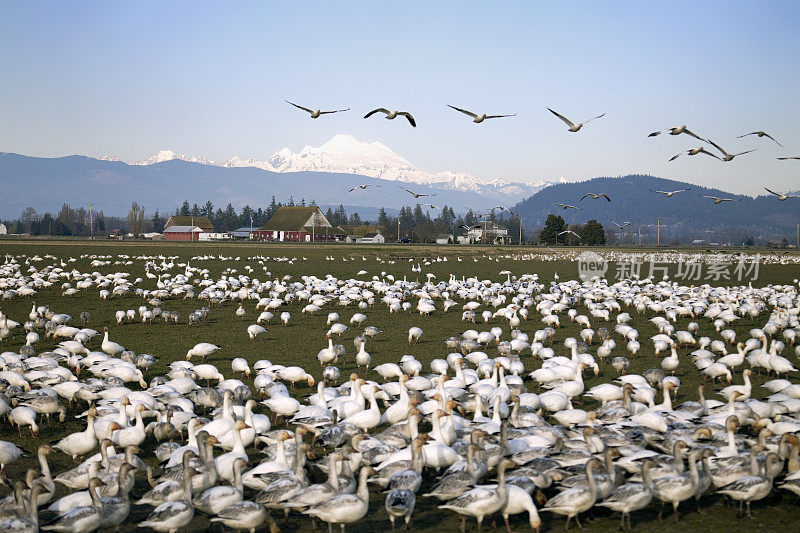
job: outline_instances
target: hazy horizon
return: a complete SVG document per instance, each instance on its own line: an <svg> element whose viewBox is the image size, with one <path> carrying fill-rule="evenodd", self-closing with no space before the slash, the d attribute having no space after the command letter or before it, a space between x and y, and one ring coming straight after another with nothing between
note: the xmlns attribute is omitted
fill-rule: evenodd
<svg viewBox="0 0 800 533"><path fill-rule="evenodd" d="M34 156L111 155L127 162L142 160L163 149L221 161L236 157L265 159L285 146L296 152L307 145L319 146L337 134L349 134L364 142L378 141L427 172L464 171L483 177L532 182L644 173L750 195L762 194L764 184L777 190L800 189L800 161L776 161L777 156L800 155L800 135L793 121L799 110L800 74L790 68L800 56L800 39L793 25L800 8L795 2L730 2L647 4L628 2L549 4L500 3L487 6L449 2L384 5L356 2L336 6L317 2L287 5L241 3L228 5L200 2L116 4L34 3L7 5L0 23L0 43L13 52L3 59L7 77L0 87L0 150ZM702 155L667 161L674 154L702 143L686 136L647 138L650 131L683 124L732 152L758 149L727 164ZM419 126L413 129L403 120L363 119L364 112L381 106L413 112ZM575 135L546 110L548 106L577 121L606 112ZM445 104L491 114L517 113L516 117L474 123ZM350 107L352 111L312 119L282 100L317 109ZM736 138L755 129L770 132L785 148L765 138Z"/></svg>

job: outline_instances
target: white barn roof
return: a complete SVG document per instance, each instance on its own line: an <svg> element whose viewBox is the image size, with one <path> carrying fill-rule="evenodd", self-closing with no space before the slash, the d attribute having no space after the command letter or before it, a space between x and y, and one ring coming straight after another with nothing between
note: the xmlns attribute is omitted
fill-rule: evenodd
<svg viewBox="0 0 800 533"><path fill-rule="evenodd" d="M202 228L195 226L169 226L164 229L164 233L177 233L198 232L203 232Z"/></svg>

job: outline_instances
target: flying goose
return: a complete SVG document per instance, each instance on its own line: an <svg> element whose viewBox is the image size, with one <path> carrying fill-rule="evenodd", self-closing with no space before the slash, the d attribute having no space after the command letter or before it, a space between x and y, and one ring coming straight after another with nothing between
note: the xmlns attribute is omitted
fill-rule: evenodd
<svg viewBox="0 0 800 533"><path fill-rule="evenodd" d="M755 131L753 132L747 133L739 136L736 138L743 138L747 136L753 135L757 135L759 138L764 137L766 137L772 140L777 144L782 147L784 146L780 143L770 135L767 133L763 131Z"/></svg>
<svg viewBox="0 0 800 533"><path fill-rule="evenodd" d="M355 191L353 190L359 189L364 190L371 186L380 187L381 187L381 185L373 184L361 184L363 185L358 185L352 188L348 191L349 193Z"/></svg>
<svg viewBox="0 0 800 533"><path fill-rule="evenodd" d="M433 204L427 203L423 204L422 203L421 207L426 207L426 206L432 209L439 209L439 207Z"/></svg>
<svg viewBox="0 0 800 533"><path fill-rule="evenodd" d="M722 160L726 162L732 161L736 157L748 153L755 151L756 149L749 150L744 152L733 154L728 154L725 150L711 140L709 138L708 142L714 146L718 151L720 151L723 156Z"/></svg>
<svg viewBox="0 0 800 533"><path fill-rule="evenodd" d="M631 222L625 222L622 224L620 224L612 220L612 223L616 225L619 229L623 229L631 224Z"/></svg>
<svg viewBox="0 0 800 533"><path fill-rule="evenodd" d="M800 160L800 156L789 156L785 157L779 157L776 159L781 160Z"/></svg>
<svg viewBox="0 0 800 533"><path fill-rule="evenodd" d="M437 196L437 194L430 194L416 193L401 186L398 187L405 191L414 196L415 198L426 197L431 196L429 197Z"/></svg>
<svg viewBox="0 0 800 533"><path fill-rule="evenodd" d="M577 207L569 204L559 203L555 203L552 205L555 205L561 207L565 210L569 208L576 209L581 209Z"/></svg>
<svg viewBox="0 0 800 533"><path fill-rule="evenodd" d="M412 127L416 127L416 123L413 117L409 112L401 111L390 111L384 108L377 108L368 113L363 117L366 119L378 112L386 114L386 119L390 120L394 119L398 116L405 116L408 120Z"/></svg>
<svg viewBox="0 0 800 533"><path fill-rule="evenodd" d="M551 109L547 108L549 111L559 118L566 124L568 125L568 131L573 132L577 132L585 125L589 122L598 118L604 117L605 113L595 117L589 119L583 122L576 125L571 121L562 115Z"/></svg>
<svg viewBox="0 0 800 533"><path fill-rule="evenodd" d="M782 194L771 190L765 187L764 187L766 191L778 197L779 201L784 201L790 198L799 197L800 197L800 196L786 193L787 194Z"/></svg>
<svg viewBox="0 0 800 533"><path fill-rule="evenodd" d="M714 204L720 204L727 201L738 201L737 199L727 198L721 198L713 196L705 195L698 195L704 198L712 199L714 200Z"/></svg>
<svg viewBox="0 0 800 533"><path fill-rule="evenodd" d="M586 194L580 199L581 201L587 197L590 196L594 199L599 199L600 197L604 197L608 202L612 202L609 196L605 193L601 193L597 194L591 192Z"/></svg>
<svg viewBox="0 0 800 533"><path fill-rule="evenodd" d="M309 113L312 119L318 118L324 114L329 114L347 111L351 108L335 110L328 111L314 110L298 105L287 100L284 101L295 107L305 111Z"/></svg>
<svg viewBox="0 0 800 533"><path fill-rule="evenodd" d="M699 147L697 148L692 148L681 152L671 157L668 161L672 161L676 159L680 156L685 154L691 156L697 155L701 153L715 158L721 160L718 156L709 152L703 147Z"/></svg>
<svg viewBox="0 0 800 533"><path fill-rule="evenodd" d="M515 115L517 114L493 115L482 114L480 115L476 114L464 109L459 108L448 104L448 107L467 115L473 118L473 123L480 123L487 119L501 118L517 116Z"/></svg>
<svg viewBox="0 0 800 533"><path fill-rule="evenodd" d="M663 194L667 197L671 197L676 194L681 192L685 192L689 190L691 190L691 188L685 188L687 189L682 189L673 191L669 191L651 190L653 192L660 193L658 194Z"/></svg>
<svg viewBox="0 0 800 533"><path fill-rule="evenodd" d="M674 136L681 134L686 134L691 136L697 139L702 141L706 141L706 140L692 132L684 125L682 126L667 128L663 130L657 131L649 134L648 137L654 137L668 131L670 132L669 134Z"/></svg>

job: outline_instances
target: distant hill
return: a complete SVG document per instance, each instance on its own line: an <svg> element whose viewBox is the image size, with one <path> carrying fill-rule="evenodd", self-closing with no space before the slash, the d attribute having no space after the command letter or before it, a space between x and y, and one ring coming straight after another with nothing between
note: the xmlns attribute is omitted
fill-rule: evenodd
<svg viewBox="0 0 800 533"><path fill-rule="evenodd" d="M800 198L780 202L772 195L753 197L731 194L724 191L646 175L630 175L621 177L600 177L581 182L552 184L519 203L512 209L520 214L526 227L542 226L549 213L561 215L570 224L596 219L604 225L613 227L612 220L618 223L630 222L635 226L655 226L659 217L661 226L667 226L662 236L699 235L706 230L736 232L769 238L775 235L794 236L800 216ZM613 199L610 203L603 198L594 200L589 197L581 201L581 196L590 193L606 193ZM738 201L716 204L700 195L734 198ZM691 189L668 198L651 190L673 191L687 188ZM564 203L578 206L580 210L564 210L553 203Z"/></svg>
<svg viewBox="0 0 800 533"><path fill-rule="evenodd" d="M397 209L403 206L430 201L439 206L445 204L462 208L467 205L477 209L490 207L494 200L472 191L447 190L431 185L399 183L395 181L344 173L318 172L274 172L252 167L224 167L174 159L146 165L130 165L120 161L77 156L54 158L32 157L10 153L0 153L0 218L17 217L26 206L33 206L38 212L57 211L63 202L75 207L93 202L107 214L126 215L132 201L138 201L151 213L156 209L172 211L185 200L199 204L210 200L219 208L231 203L237 210L248 203L251 207L266 206L274 195L278 201L287 201L291 195L296 202L313 200L322 205L349 205L348 212L363 210L365 214L376 213L381 206ZM399 184L416 192L437 195L418 199L399 189ZM370 184L375 186L349 193L348 189L361 184Z"/></svg>

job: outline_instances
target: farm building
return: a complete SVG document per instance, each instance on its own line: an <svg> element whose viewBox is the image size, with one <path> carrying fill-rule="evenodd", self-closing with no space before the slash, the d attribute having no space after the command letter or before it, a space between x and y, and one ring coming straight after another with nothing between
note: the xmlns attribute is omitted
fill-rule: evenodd
<svg viewBox="0 0 800 533"><path fill-rule="evenodd" d="M318 207L311 206L309 207L280 207L270 219L267 224L252 233L252 239L284 242L343 242L347 235L342 229L332 226Z"/></svg>
<svg viewBox="0 0 800 533"><path fill-rule="evenodd" d="M451 244L454 242L453 235L451 234L439 234L436 238L436 243L439 244Z"/></svg>
<svg viewBox="0 0 800 533"><path fill-rule="evenodd" d="M459 242L469 244L481 243L488 244L508 244L509 240L507 228L501 226L491 221L487 221L482 223L477 223L469 229L466 236L459 236Z"/></svg>
<svg viewBox="0 0 800 533"><path fill-rule="evenodd" d="M203 229L197 226L186 226L174 225L165 227L164 232L165 241L200 241L200 234L204 233Z"/></svg>
<svg viewBox="0 0 800 533"><path fill-rule="evenodd" d="M7 234L7 229L5 225L1 223L0 224L0 235L4 235Z"/></svg>
<svg viewBox="0 0 800 533"><path fill-rule="evenodd" d="M176 216L178 215L169 217L165 225L165 228L172 226L192 226L200 228L203 232L214 232L214 228L212 223L207 217L197 216Z"/></svg>
<svg viewBox="0 0 800 533"><path fill-rule="evenodd" d="M381 244L385 243L385 239L383 235L379 232L371 232L364 235L360 238L360 242L366 244Z"/></svg>
<svg viewBox="0 0 800 533"><path fill-rule="evenodd" d="M229 232L229 233L233 239L250 239L253 232L258 231L258 227L241 227L234 230Z"/></svg>

